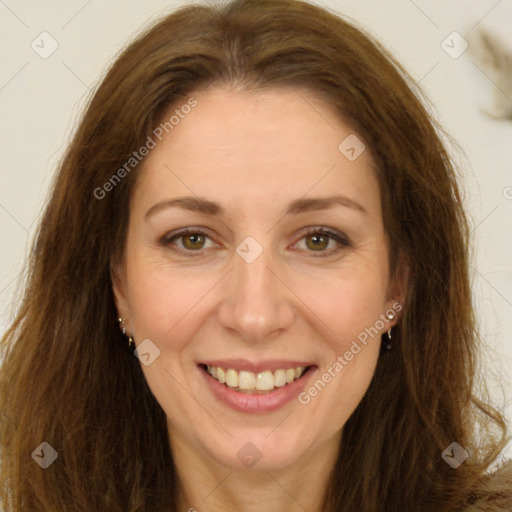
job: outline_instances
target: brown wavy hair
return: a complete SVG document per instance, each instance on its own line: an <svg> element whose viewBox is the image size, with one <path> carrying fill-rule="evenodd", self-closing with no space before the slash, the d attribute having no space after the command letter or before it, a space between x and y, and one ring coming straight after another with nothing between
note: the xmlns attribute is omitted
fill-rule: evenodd
<svg viewBox="0 0 512 512"><path fill-rule="evenodd" d="M506 444L506 424L500 413L483 400L476 386L476 348L481 342L476 328L469 281L469 230L453 165L417 87L404 70L384 48L351 23L322 8L297 0L236 0L222 6L188 6L168 15L136 38L116 59L91 99L61 163L30 256L24 295L13 324L2 339L3 362L0 378L2 504L6 511L140 511L176 510L177 479L169 443L165 414L148 388L138 361L129 350L117 324L111 282L111 265L122 260L131 195L138 173L134 170L100 201L93 194L147 139L169 107L214 84L230 83L254 92L279 87L306 88L318 94L359 134L372 153L380 186L384 221L390 244L391 272L395 277L407 264L410 276L402 318L393 335L394 349L380 357L368 392L345 425L338 460L329 480L322 512L452 510L470 500L475 486ZM441 452L455 440L471 455L455 472L441 459ZM34 463L30 454L45 440L58 451L58 458L47 470Z"/></svg>

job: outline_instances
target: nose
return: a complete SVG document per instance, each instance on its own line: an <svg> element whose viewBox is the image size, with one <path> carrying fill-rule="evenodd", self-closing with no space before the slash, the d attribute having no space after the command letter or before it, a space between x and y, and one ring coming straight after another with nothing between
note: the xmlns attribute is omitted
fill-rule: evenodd
<svg viewBox="0 0 512 512"><path fill-rule="evenodd" d="M283 273L279 271L279 266L268 250L263 250L262 254L250 264L236 253L233 256L233 268L224 283L222 299L219 309L219 319L222 326L227 329L235 332L238 337L249 342L262 342L272 338L288 329L294 320L293 292L286 285Z"/></svg>

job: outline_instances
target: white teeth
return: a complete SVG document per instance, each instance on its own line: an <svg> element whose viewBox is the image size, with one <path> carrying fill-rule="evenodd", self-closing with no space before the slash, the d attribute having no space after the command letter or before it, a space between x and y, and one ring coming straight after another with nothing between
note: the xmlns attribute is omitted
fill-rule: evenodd
<svg viewBox="0 0 512 512"><path fill-rule="evenodd" d="M228 369L226 373L226 385L232 388L234 388L238 387L238 382L239 378L238 377L238 373L233 369Z"/></svg>
<svg viewBox="0 0 512 512"><path fill-rule="evenodd" d="M233 389L243 392L267 392L272 390L276 387L281 387L286 385L301 377L305 370L305 367L300 367L285 369L278 369L273 372L269 370L258 373L247 371L242 371L238 372L231 368L226 370L220 367L207 366L207 372L215 379Z"/></svg>
<svg viewBox="0 0 512 512"><path fill-rule="evenodd" d="M244 371L240 371L238 379L238 388L245 390L250 390L255 389L256 383L256 378L253 372Z"/></svg>
<svg viewBox="0 0 512 512"><path fill-rule="evenodd" d="M271 371L265 371L264 372L258 373L256 379L256 386L255 386L257 390L266 391L272 390L274 387L274 377Z"/></svg>
<svg viewBox="0 0 512 512"><path fill-rule="evenodd" d="M274 379L274 386L276 387L280 387L284 386L287 382L286 377L286 371L283 369L277 369L279 370L275 370L273 375Z"/></svg>

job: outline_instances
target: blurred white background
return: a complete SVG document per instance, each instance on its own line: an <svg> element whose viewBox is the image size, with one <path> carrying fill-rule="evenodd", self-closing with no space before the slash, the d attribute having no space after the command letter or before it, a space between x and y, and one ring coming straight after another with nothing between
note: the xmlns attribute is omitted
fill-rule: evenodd
<svg viewBox="0 0 512 512"><path fill-rule="evenodd" d="M512 104L512 95L494 84L492 78L475 65L469 50L454 58L463 42L450 34L455 31L468 40L483 27L503 36L512 52L512 0L414 0L364 0L326 0L317 3L348 17L379 39L402 63L431 99L435 109L435 116L461 145L467 156L461 161L466 202L472 221L476 249L473 262L475 305L487 345L483 350L487 367L483 378L496 374L497 381L491 384L497 405L512 416L512 187L512 121L492 120L483 111L492 109L492 96L497 93ZM102 2L96 0L42 1L0 0L1 63L0 72L1 151L0 224L2 236L0 256L0 333L6 330L13 316L13 302L24 262L57 164L75 127L78 115L114 57L137 32L163 14L189 2L162 0L114 0Z"/></svg>

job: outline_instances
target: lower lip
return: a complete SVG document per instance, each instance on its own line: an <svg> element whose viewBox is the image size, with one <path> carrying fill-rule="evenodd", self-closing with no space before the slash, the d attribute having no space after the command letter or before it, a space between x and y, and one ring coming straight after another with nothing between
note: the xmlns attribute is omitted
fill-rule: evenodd
<svg viewBox="0 0 512 512"><path fill-rule="evenodd" d="M224 384L215 379L204 370L198 366L199 371L203 376L210 389L216 398L236 411L250 413L265 413L274 411L283 407L295 399L302 391L311 377L315 373L316 367L310 367L308 371L300 378L284 386L277 388L270 392L265 394L253 394L238 392L233 390Z"/></svg>

